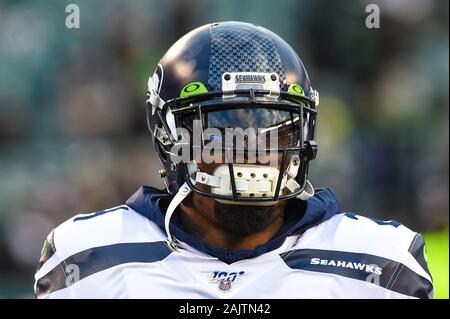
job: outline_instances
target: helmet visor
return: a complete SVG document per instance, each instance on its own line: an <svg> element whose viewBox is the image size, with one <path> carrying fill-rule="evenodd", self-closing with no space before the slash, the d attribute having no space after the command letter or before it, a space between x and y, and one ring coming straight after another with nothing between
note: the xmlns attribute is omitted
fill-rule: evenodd
<svg viewBox="0 0 450 319"><path fill-rule="evenodd" d="M276 150L280 148L285 148L300 147L302 144L302 124L300 112L289 111L269 108L260 108L237 107L233 108L214 111L205 111L183 116L181 120L181 126L186 129L191 137L190 141L194 147L201 147L212 146L239 151L263 151ZM195 138L201 141L200 145L195 145ZM201 137L197 136L200 132Z"/></svg>

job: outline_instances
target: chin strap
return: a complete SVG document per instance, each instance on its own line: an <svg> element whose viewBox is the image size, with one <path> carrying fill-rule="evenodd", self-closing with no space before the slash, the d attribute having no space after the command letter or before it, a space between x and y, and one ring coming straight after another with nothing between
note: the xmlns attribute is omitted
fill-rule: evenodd
<svg viewBox="0 0 450 319"><path fill-rule="evenodd" d="M166 243L168 244L169 248L175 251L177 247L170 232L170 227L169 229L170 221L170 220L175 210L178 206L191 192L191 190L187 183L184 183L179 189L178 191L170 203L165 215L165 221L164 221L166 233L167 233L167 238Z"/></svg>
<svg viewBox="0 0 450 319"><path fill-rule="evenodd" d="M305 201L309 198L314 196L315 193L313 185L311 184L309 180L306 180L305 188L304 189L297 197L298 198Z"/></svg>
<svg viewBox="0 0 450 319"><path fill-rule="evenodd" d="M287 175L289 177L286 183L286 188L288 188L291 193L298 191L300 188L300 186L295 179L297 175L299 167L299 163L300 159L299 159L298 155L294 155L292 160L290 164L290 166L288 170ZM308 179L307 181L306 179L305 185L303 190L296 198L303 200L307 200L308 198L313 197L315 193L314 188Z"/></svg>
<svg viewBox="0 0 450 319"><path fill-rule="evenodd" d="M180 204L192 191L186 182L179 188L179 190L172 199L168 207L165 215L164 224L165 229L167 236L166 243L171 250L176 251L177 247L173 237L170 232L170 221L172 216L176 209ZM198 171L198 167L195 161L191 161L188 165L188 169L189 175L191 175ZM195 184L196 182L191 177L191 183Z"/></svg>

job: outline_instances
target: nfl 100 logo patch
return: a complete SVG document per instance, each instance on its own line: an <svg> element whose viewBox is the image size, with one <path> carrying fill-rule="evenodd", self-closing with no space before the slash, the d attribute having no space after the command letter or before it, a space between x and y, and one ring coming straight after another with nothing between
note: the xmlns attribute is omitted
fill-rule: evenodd
<svg viewBox="0 0 450 319"><path fill-rule="evenodd" d="M231 290L238 280L242 278L243 277L245 273L244 271L236 272L227 272L215 271L210 275L210 280L208 281L212 284L216 285L219 290L223 292L227 292Z"/></svg>

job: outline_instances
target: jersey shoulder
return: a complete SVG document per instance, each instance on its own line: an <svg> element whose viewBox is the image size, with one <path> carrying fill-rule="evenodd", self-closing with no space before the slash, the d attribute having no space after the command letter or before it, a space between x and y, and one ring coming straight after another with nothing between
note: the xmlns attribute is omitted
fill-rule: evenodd
<svg viewBox="0 0 450 319"><path fill-rule="evenodd" d="M77 280L70 275L75 271L82 272L81 276L87 276L94 268L96 271L110 267L115 264L123 262L122 258L137 258L137 260L144 258L164 258L168 253L164 243L165 237L164 233L156 224L124 204L116 207L88 214L78 214L64 222L51 231L45 240L35 277L35 295L40 297L62 288L70 286L70 281ZM145 251L145 255L140 254Z"/></svg>
<svg viewBox="0 0 450 319"><path fill-rule="evenodd" d="M411 244L416 236L420 235L395 220L384 221L367 217L351 212L346 212L337 215L325 222L321 224L318 230L321 231L321 240L327 240L327 234L333 234L333 240L336 245L345 247L355 251L367 252L371 252L377 255L383 255L387 253L392 256L397 255L402 252L407 252L410 248Z"/></svg>
<svg viewBox="0 0 450 319"><path fill-rule="evenodd" d="M88 214L77 214L54 229L54 243L55 247L59 252L60 256L69 256L80 251L94 247L104 246L130 242L150 242L164 240L164 235L157 225L145 217L139 214L129 207L125 205L115 207Z"/></svg>
<svg viewBox="0 0 450 319"><path fill-rule="evenodd" d="M434 293L431 275L427 265L424 239L420 234L394 220L384 221L359 215L352 212L338 214L320 224L309 232L305 233L303 240L299 240L295 249L310 249L312 255L318 256L313 262L321 262L328 265L324 260L334 260L338 264L339 260L349 261L369 265L376 265L377 273L382 274L381 279L382 286L387 289L399 292L405 295L423 298L431 298ZM336 271L335 267L329 267Z"/></svg>

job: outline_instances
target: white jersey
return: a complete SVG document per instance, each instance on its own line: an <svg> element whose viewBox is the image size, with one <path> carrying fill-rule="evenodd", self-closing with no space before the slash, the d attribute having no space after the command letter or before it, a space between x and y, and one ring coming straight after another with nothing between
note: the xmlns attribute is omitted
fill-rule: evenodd
<svg viewBox="0 0 450 319"><path fill-rule="evenodd" d="M306 212L299 222L291 224L270 242L255 249L226 255L220 248L210 246L197 240L174 225L170 226L178 244L177 250L172 250L165 244L166 234L163 229L162 201L169 196L148 187L142 187L125 205L92 214L78 215L65 222L51 232L44 246L39 267L35 275L35 293L40 298L279 298L431 298L433 294L432 280L425 261L423 240L420 235L395 222L382 222L350 213L341 212L330 190L326 189L318 190L315 196L306 202Z"/></svg>

